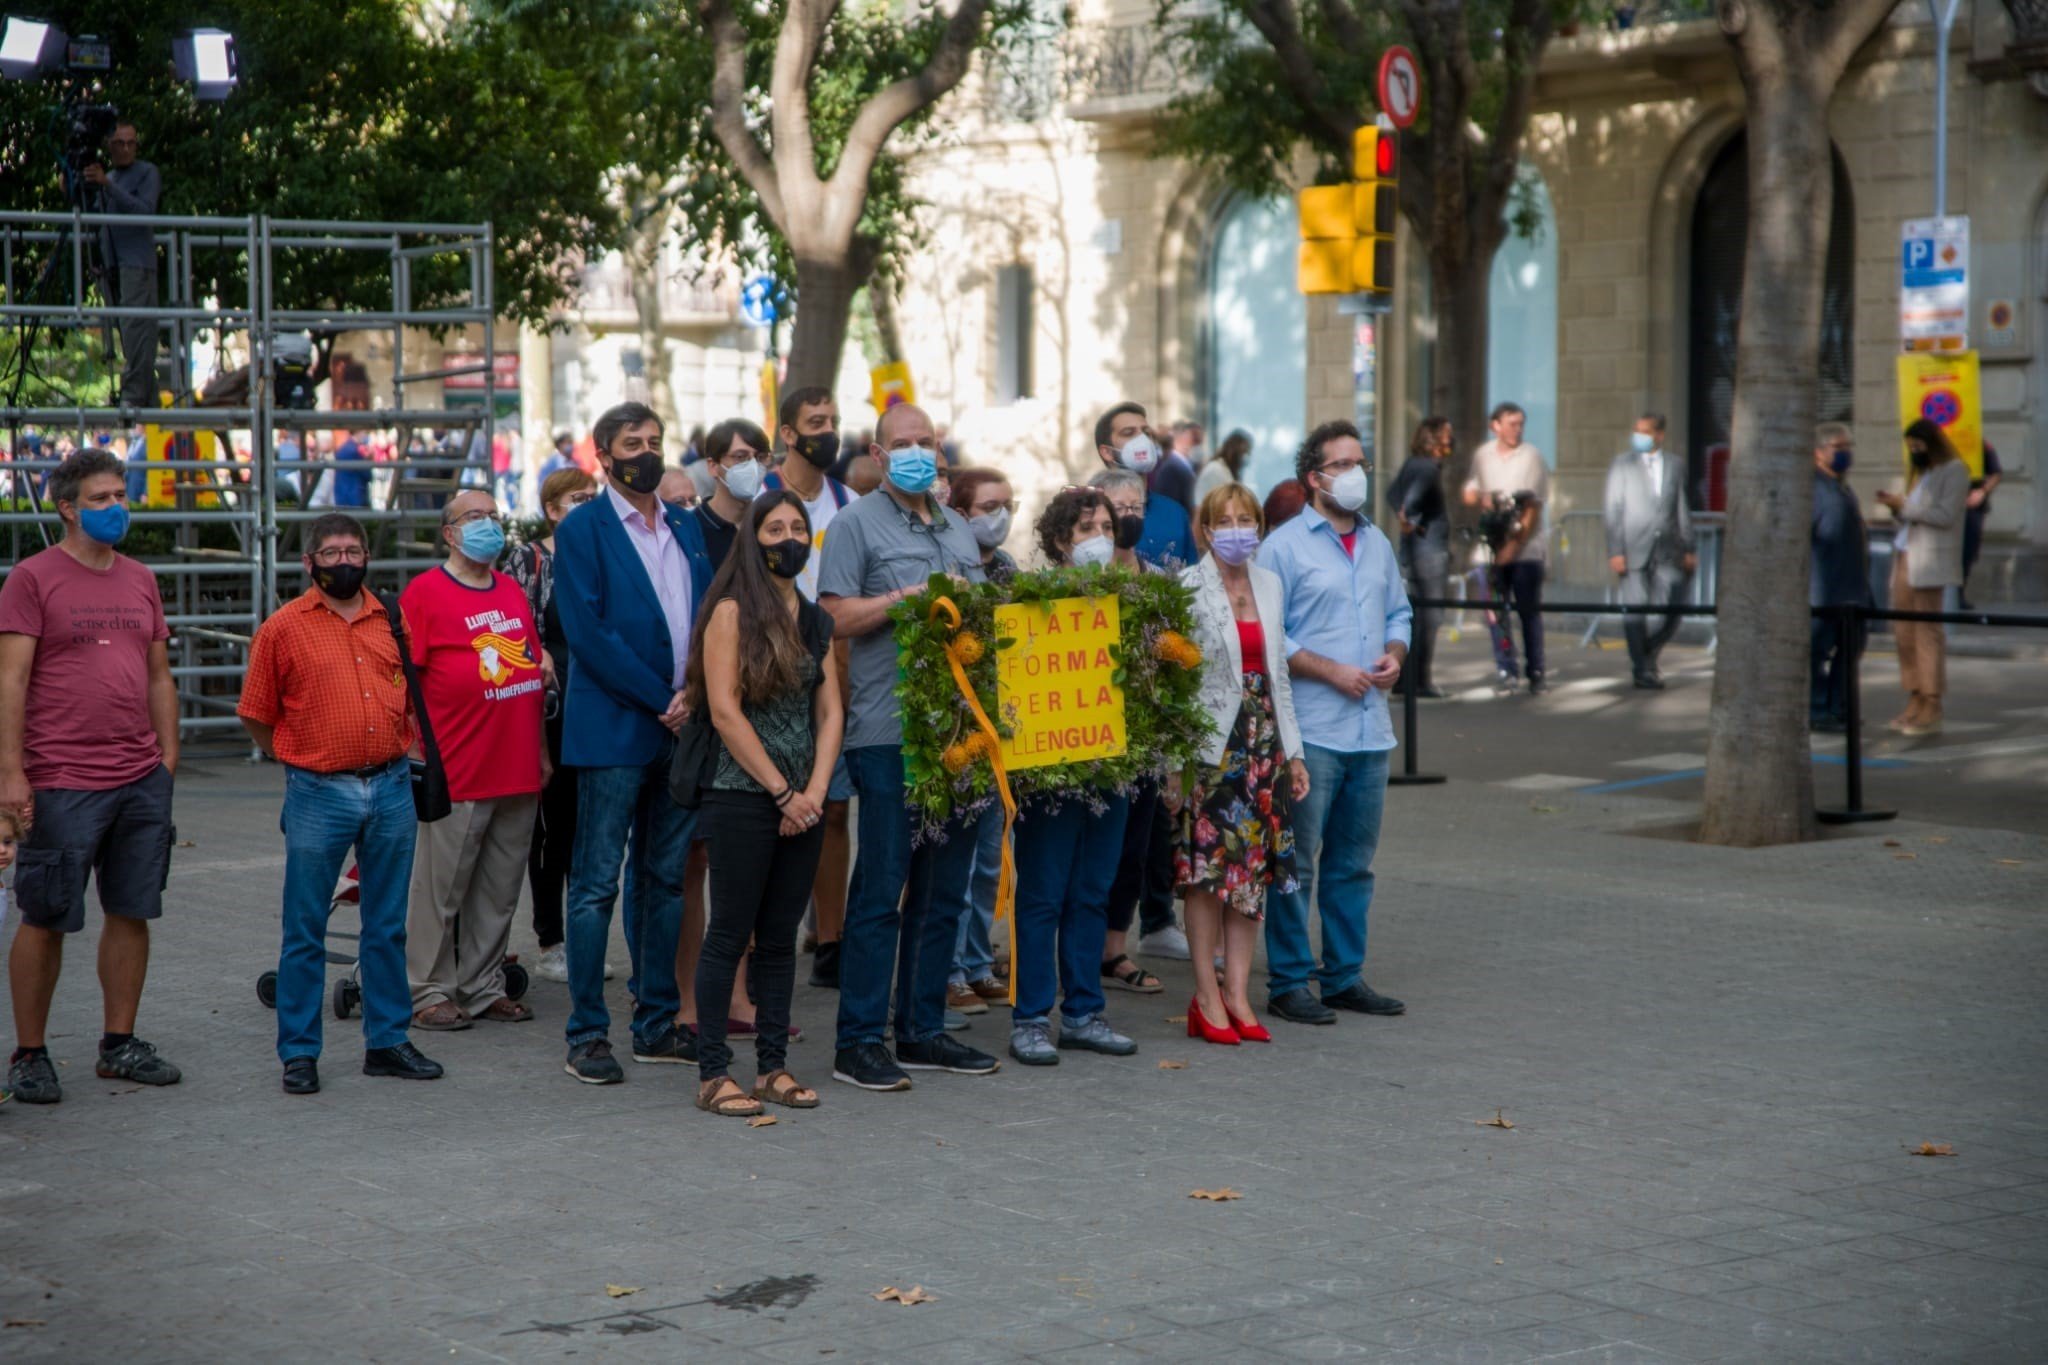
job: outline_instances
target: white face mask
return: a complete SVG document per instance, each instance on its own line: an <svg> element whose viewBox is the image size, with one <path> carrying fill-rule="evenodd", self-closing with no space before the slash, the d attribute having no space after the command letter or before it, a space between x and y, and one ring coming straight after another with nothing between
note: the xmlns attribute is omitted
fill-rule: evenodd
<svg viewBox="0 0 2048 1365"><path fill-rule="evenodd" d="M1343 510L1354 513L1364 506L1369 496L1369 481L1363 467L1354 467L1341 473L1326 489L1327 495Z"/></svg>
<svg viewBox="0 0 2048 1365"><path fill-rule="evenodd" d="M995 549L1004 542L1011 527L1011 514L1008 508L999 508L995 512L969 518L969 527L979 545L985 549Z"/></svg>
<svg viewBox="0 0 2048 1365"><path fill-rule="evenodd" d="M1094 536L1073 545L1069 553L1069 562L1076 567L1090 567L1106 565L1114 558L1114 546L1110 538L1103 536Z"/></svg>
<svg viewBox="0 0 2048 1365"><path fill-rule="evenodd" d="M751 502L757 497L763 484L764 473L759 460L749 460L727 468L723 472L724 481L728 494L740 502Z"/></svg>
<svg viewBox="0 0 2048 1365"><path fill-rule="evenodd" d="M1125 468L1141 474L1149 474L1159 463L1159 448L1150 436L1141 432L1125 443L1118 453L1119 463Z"/></svg>

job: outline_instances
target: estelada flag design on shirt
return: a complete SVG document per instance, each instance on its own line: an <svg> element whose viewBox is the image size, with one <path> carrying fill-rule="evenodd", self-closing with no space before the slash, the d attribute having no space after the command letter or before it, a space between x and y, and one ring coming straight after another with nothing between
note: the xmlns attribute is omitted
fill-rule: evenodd
<svg viewBox="0 0 2048 1365"><path fill-rule="evenodd" d="M487 631L474 637L470 645L478 653L480 678L493 685L502 687L517 671L538 671L539 665L528 655L526 640L510 638L494 631Z"/></svg>

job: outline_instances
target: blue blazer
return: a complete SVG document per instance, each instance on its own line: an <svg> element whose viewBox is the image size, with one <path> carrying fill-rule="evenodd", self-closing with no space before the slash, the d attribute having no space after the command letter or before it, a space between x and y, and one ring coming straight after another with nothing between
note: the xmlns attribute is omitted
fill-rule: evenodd
<svg viewBox="0 0 2048 1365"><path fill-rule="evenodd" d="M673 697L674 646L656 591L608 496L603 494L571 512L556 527L554 591L571 657L565 701L562 758L567 767L641 766L657 760L670 736L660 719ZM663 516L689 564L693 622L714 571L694 517L663 504Z"/></svg>

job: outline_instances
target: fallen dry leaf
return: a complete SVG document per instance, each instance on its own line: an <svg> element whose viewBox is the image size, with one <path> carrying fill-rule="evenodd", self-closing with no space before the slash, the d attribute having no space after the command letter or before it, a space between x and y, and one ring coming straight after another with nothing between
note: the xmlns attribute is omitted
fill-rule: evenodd
<svg viewBox="0 0 2048 1365"><path fill-rule="evenodd" d="M1910 852L1900 852L1893 855L1896 860L1913 860L1917 858L1917 854Z"/></svg>
<svg viewBox="0 0 2048 1365"><path fill-rule="evenodd" d="M176 846L182 848L189 848L196 847L196 841L190 840L178 841Z"/></svg>
<svg viewBox="0 0 2048 1365"><path fill-rule="evenodd" d="M923 1290L921 1286L914 1285L906 1291L893 1286L888 1286L871 1296L878 1301L893 1301L909 1306L936 1301L935 1297Z"/></svg>
<svg viewBox="0 0 2048 1365"><path fill-rule="evenodd" d="M1949 836L1930 836L1927 840L1928 844L1938 845L1945 844L1951 841Z"/></svg>
<svg viewBox="0 0 2048 1365"><path fill-rule="evenodd" d="M1924 1142L1917 1147L1908 1149L1912 1155L1930 1157L1952 1157L1956 1155L1953 1146L1949 1144L1938 1144L1930 1142Z"/></svg>
<svg viewBox="0 0 2048 1365"><path fill-rule="evenodd" d="M1505 1129L1511 1129L1515 1127L1514 1123L1505 1119L1501 1109L1497 1108L1495 1116L1491 1119L1474 1121L1477 1126L1490 1126Z"/></svg>
<svg viewBox="0 0 2048 1365"><path fill-rule="evenodd" d="M1183 1061L1177 1060L1161 1060L1158 1064L1158 1069L1165 1070L1176 1070L1185 1069L1187 1064Z"/></svg>
<svg viewBox="0 0 2048 1365"><path fill-rule="evenodd" d="M1218 1202L1242 1199L1242 1193L1227 1187L1212 1190L1198 1189L1190 1192L1188 1198Z"/></svg>
<svg viewBox="0 0 2048 1365"><path fill-rule="evenodd" d="M1187 1023L1187 1015L1179 1015L1177 1016L1169 1016L1165 1017L1165 1022L1172 1023Z"/></svg>
<svg viewBox="0 0 2048 1365"><path fill-rule="evenodd" d="M4 1327L9 1329L41 1327L47 1325L44 1319L10 1318L4 1320Z"/></svg>
<svg viewBox="0 0 2048 1365"><path fill-rule="evenodd" d="M2014 859L1997 859L1995 865L2009 867L2018 867L2026 865L2022 860Z"/></svg>
<svg viewBox="0 0 2048 1365"><path fill-rule="evenodd" d="M1902 846L1899 840L1887 838L1883 842L1883 846L1889 848L1897 848Z"/></svg>
<svg viewBox="0 0 2048 1365"><path fill-rule="evenodd" d="M640 1292L640 1287L634 1286L626 1286L615 1284L607 1284L604 1291L608 1297L616 1299Z"/></svg>
<svg viewBox="0 0 2048 1365"><path fill-rule="evenodd" d="M774 1125L780 1122L776 1116L767 1114L759 1114L748 1119L745 1124L750 1128L755 1128Z"/></svg>

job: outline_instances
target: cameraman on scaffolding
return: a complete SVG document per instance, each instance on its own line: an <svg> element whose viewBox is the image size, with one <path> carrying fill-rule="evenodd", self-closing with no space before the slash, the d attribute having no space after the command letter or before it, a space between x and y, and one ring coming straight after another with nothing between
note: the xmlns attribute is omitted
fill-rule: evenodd
<svg viewBox="0 0 2048 1365"><path fill-rule="evenodd" d="M139 142L136 126L126 121L117 123L106 144L110 166L95 161L83 167L82 180L96 192L98 210L115 214L153 215L157 212L162 183L158 168L138 156ZM101 232L101 255L114 305L129 308L152 308L158 304L157 252L153 228L141 225L104 227ZM120 400L124 406L155 408L155 360L159 341L159 320L153 316L124 316L120 320L123 360Z"/></svg>

